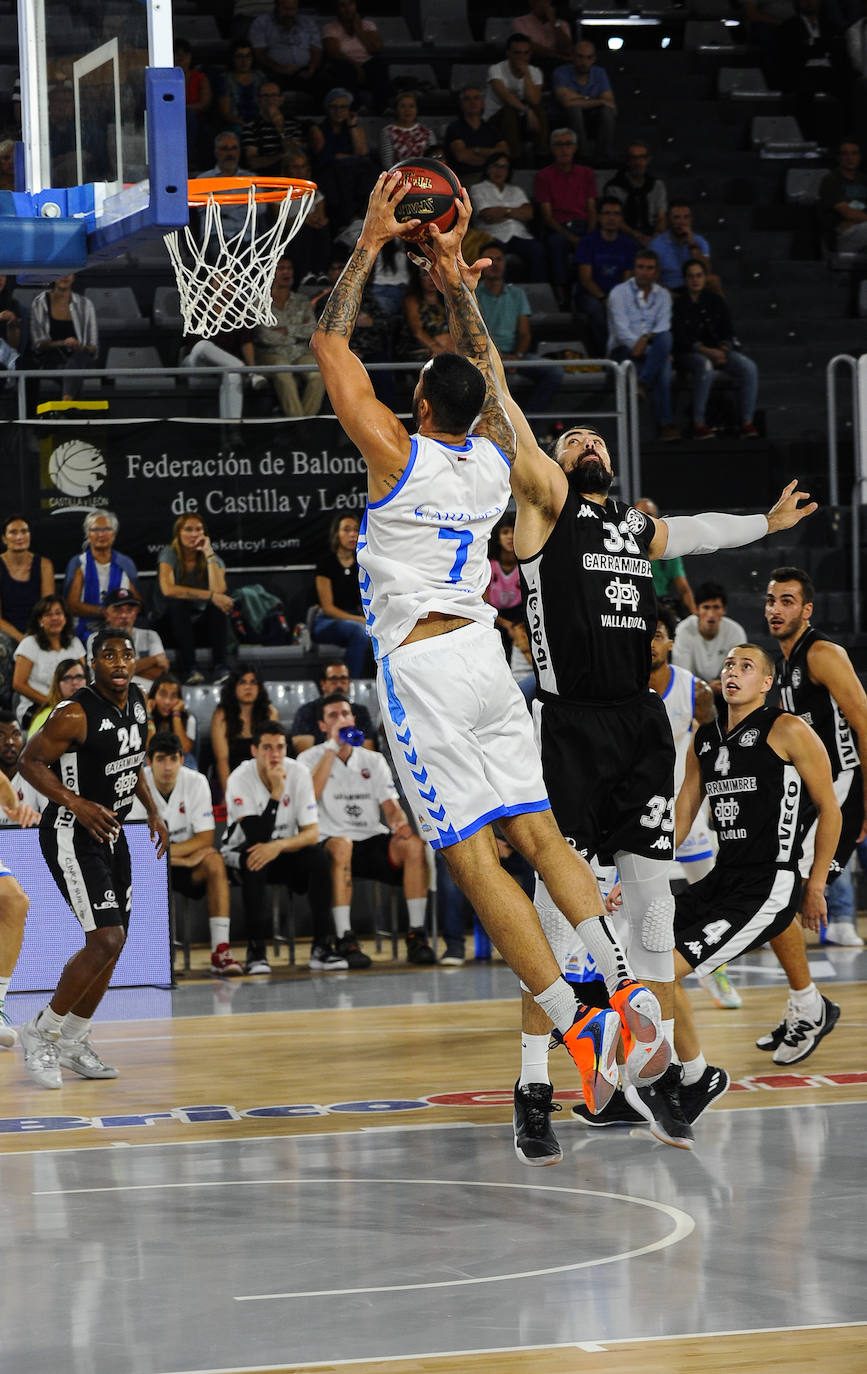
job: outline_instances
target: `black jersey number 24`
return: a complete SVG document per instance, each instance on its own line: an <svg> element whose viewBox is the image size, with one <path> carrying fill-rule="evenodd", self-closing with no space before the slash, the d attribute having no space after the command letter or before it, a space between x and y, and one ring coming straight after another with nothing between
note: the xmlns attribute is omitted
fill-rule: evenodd
<svg viewBox="0 0 867 1374"><path fill-rule="evenodd" d="M610 521L603 521L602 525L607 534L603 540L604 548L609 552L615 554L625 551L632 555L640 555L641 549L625 521L621 522L619 526Z"/></svg>
<svg viewBox="0 0 867 1374"><path fill-rule="evenodd" d="M132 724L129 730L124 727L118 727L119 753L121 756L131 752L138 752L141 748L141 734L138 725Z"/></svg>

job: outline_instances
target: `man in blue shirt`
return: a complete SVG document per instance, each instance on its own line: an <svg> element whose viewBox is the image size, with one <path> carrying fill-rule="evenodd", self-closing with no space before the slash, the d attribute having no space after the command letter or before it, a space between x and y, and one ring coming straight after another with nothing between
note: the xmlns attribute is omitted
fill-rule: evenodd
<svg viewBox="0 0 867 1374"><path fill-rule="evenodd" d="M680 292L684 288L683 269L687 259L695 259L702 263L708 276L708 284L721 294L722 288L718 277L712 274L709 245L707 240L693 231L691 206L685 201L676 199L669 207L668 229L651 239L649 246L658 256L660 261L659 280L662 286L675 293Z"/></svg>
<svg viewBox="0 0 867 1374"><path fill-rule="evenodd" d="M596 166L612 161L617 109L609 79L604 69L596 65L596 50L593 42L580 38L575 44L572 62L558 67L554 71L551 82L557 104L563 109L570 126L578 135L582 148L586 148L592 141Z"/></svg>
<svg viewBox="0 0 867 1374"><path fill-rule="evenodd" d="M490 265L483 269L476 293L477 303L489 332L504 362L535 358L539 355L531 352L530 303L522 288L505 282L506 254L498 244L490 241L481 248L479 256L491 259ZM531 413L548 410L563 380L563 369L555 365L529 369L524 375L535 385L526 409ZM521 373L509 370L510 385L513 378Z"/></svg>
<svg viewBox="0 0 867 1374"><path fill-rule="evenodd" d="M671 326L672 300L669 292L658 284L659 257L651 249L639 249L634 260L634 276L611 290L608 299L608 355L617 360L631 359L636 366L639 382L646 385L651 395L662 441L673 441L682 437L673 423L671 403L671 356L672 341Z"/></svg>
<svg viewBox="0 0 867 1374"><path fill-rule="evenodd" d="M588 316L591 348L593 357L604 357L607 343L607 317L606 302L611 289L625 280L631 273L636 250L635 241L622 230L623 210L619 200L614 196L602 198L598 212L599 227L582 237L575 254L579 280L574 295L575 310Z"/></svg>

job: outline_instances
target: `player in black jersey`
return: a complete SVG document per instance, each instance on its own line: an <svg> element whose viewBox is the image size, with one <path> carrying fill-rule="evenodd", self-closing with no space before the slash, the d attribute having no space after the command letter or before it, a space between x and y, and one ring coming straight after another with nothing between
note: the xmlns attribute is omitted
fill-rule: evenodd
<svg viewBox="0 0 867 1374"><path fill-rule="evenodd" d="M828 875L831 884L848 863L857 841L867 833L867 697L846 651L810 625L815 594L812 580L803 569L786 565L772 570L765 598L765 615L770 634L776 639L781 651L775 668L781 706L810 723L827 749L831 764L834 787L842 812L842 834ZM810 981L803 934L795 925L771 942L793 990L784 1017L775 1029L757 1040L758 1047L776 1052L787 1037L795 1042L787 1048L798 1060L807 1056L814 1044L813 1029L821 1026L822 1003L818 992ZM816 815L807 807L804 816L806 830L801 871L803 877L812 854ZM828 935L835 943L862 944L853 926L843 922ZM807 984L807 994L798 997L793 991Z"/></svg>
<svg viewBox="0 0 867 1374"><path fill-rule="evenodd" d="M147 716L143 694L131 681L137 655L130 635L107 626L93 640L93 682L57 707L23 749L18 770L48 801L40 822L40 846L57 885L85 931L85 946L68 960L50 1004L19 1030L26 1066L32 1078L43 1087L60 1088L62 1066L88 1078L116 1078L118 1070L104 1064L88 1037L92 1018L106 990L125 941L131 905L130 855L121 825L135 796L142 802L159 858L167 852L168 837L141 771L145 756Z"/></svg>
<svg viewBox="0 0 867 1374"><path fill-rule="evenodd" d="M677 799L676 828L678 843L687 835L704 797L708 796L717 827L719 851L713 872L676 899L675 934L675 974L679 981L692 970L704 973L778 935L796 921L799 904L803 926L818 932L827 912L824 891L840 832L841 818L826 750L816 733L802 719L764 704L774 681L774 666L765 651L751 644L732 649L721 668L722 693L729 711L725 730L719 721L700 727L688 752L685 780ZM676 991L676 1043L690 1087L680 1089L686 1114L693 1120L728 1085L717 1082L712 1089L686 994L679 985ZM802 833L800 821L802 783L806 787L817 814L814 853L803 892L799 873ZM834 1027L840 1009L824 997L812 1048Z"/></svg>

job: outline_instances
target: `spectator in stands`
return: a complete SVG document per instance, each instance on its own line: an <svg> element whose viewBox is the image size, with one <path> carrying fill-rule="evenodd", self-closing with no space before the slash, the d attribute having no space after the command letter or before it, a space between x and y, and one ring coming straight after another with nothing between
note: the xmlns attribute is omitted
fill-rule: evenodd
<svg viewBox="0 0 867 1374"><path fill-rule="evenodd" d="M244 162L254 171L262 171L276 175L281 175L283 159L290 143L302 137L303 131L299 122L285 116L282 109L286 96L276 81L266 80L260 85L257 98L259 111L258 116L246 125L241 136Z"/></svg>
<svg viewBox="0 0 867 1374"><path fill-rule="evenodd" d="M218 398L219 416L226 424L223 437L229 445L237 438L236 427L243 414L243 396L244 374L238 367L253 367L255 359L253 329L246 326L221 328L213 337L203 338L191 334L189 350L181 359L181 367L208 367L221 368ZM236 287L223 282L222 275L215 273L211 283L215 293L222 293L224 304L214 303L211 308L217 316L230 305Z"/></svg>
<svg viewBox="0 0 867 1374"><path fill-rule="evenodd" d="M613 154L617 109L610 81L605 70L597 65L595 45L587 39L579 38L574 45L571 61L555 69L552 78L552 86L556 102L565 115L569 125L577 134L583 148L592 148L596 166L610 164Z"/></svg>
<svg viewBox="0 0 867 1374"><path fill-rule="evenodd" d="M523 34L515 32L507 38L505 59L489 66L485 95L484 118L497 125L506 141L511 157L516 161L522 158L525 140L533 143L536 154L545 154L548 141L548 122L542 99L543 79L541 70L530 63L530 42Z"/></svg>
<svg viewBox="0 0 867 1374"><path fill-rule="evenodd" d="M31 717L27 731L28 738L40 728L56 705L61 701L67 700L88 683L88 673L78 660L71 658L61 658L55 668L45 705L35 711Z"/></svg>
<svg viewBox="0 0 867 1374"><path fill-rule="evenodd" d="M0 141L0 190L15 191L14 152L14 140L10 138L5 138Z"/></svg>
<svg viewBox="0 0 867 1374"><path fill-rule="evenodd" d="M634 261L634 276L610 290L608 301L608 352L616 360L632 359L636 366L639 380L650 392L661 437L664 441L678 440L681 436L673 422L671 399L671 323L672 301L670 294L658 284L659 258L652 249L638 249Z"/></svg>
<svg viewBox="0 0 867 1374"><path fill-rule="evenodd" d="M165 671L150 684L146 702L148 713L148 738L160 733L171 732L179 739L184 755L184 762L193 768L198 767L195 754L198 731L198 722L194 713L188 709L183 700L180 682L174 674Z"/></svg>
<svg viewBox="0 0 867 1374"><path fill-rule="evenodd" d="M534 199L539 208L546 237L550 279L563 309L569 308L572 258L582 235L596 226L596 179L593 170L577 161L578 138L570 128L560 128L553 131L550 142L554 161L536 174L534 185Z"/></svg>
<svg viewBox="0 0 867 1374"><path fill-rule="evenodd" d="M18 722L26 728L35 710L46 705L56 668L61 659L71 658L84 665L85 647L74 632L73 621L62 598L50 593L36 602L28 627L28 633L19 643L15 651L15 665L13 681L14 692L19 694L15 709Z"/></svg>
<svg viewBox="0 0 867 1374"><path fill-rule="evenodd" d="M336 84L345 85L353 91L362 106L382 110L385 106L389 95L387 66L382 56L382 38L374 20L359 16L356 0L336 0L336 15L330 20L325 22L322 29L323 48L329 77Z"/></svg>
<svg viewBox="0 0 867 1374"><path fill-rule="evenodd" d="M25 829L37 823L47 800L21 777L18 771L18 761L24 746L24 735L12 711L0 708L0 770L9 781L22 807L21 813L13 819L0 807L0 825L16 824Z"/></svg>
<svg viewBox="0 0 867 1374"><path fill-rule="evenodd" d="M138 572L131 559L114 548L119 522L116 515L110 509L91 510L85 517L83 523L86 546L83 552L74 556L67 566L64 591L70 611L79 618L75 631L83 641L102 624L105 602L110 592L123 588L131 589L138 597Z"/></svg>
<svg viewBox="0 0 867 1374"><path fill-rule="evenodd" d="M482 245L481 256L491 259L489 265L483 269L476 293L476 300L492 339L504 362L538 358L532 350L530 321L531 309L527 296L521 287L506 282L506 258L503 249L493 242ZM564 375L561 367L553 363L521 374L519 369L509 371L510 383L515 376L525 375L534 387L525 406L529 412L545 412L561 387Z"/></svg>
<svg viewBox="0 0 867 1374"><path fill-rule="evenodd" d="M775 40L779 27L793 17L795 10L794 0L739 0L738 8L748 41L758 47L762 66L770 88L779 88L779 72L775 61L776 49Z"/></svg>
<svg viewBox="0 0 867 1374"><path fill-rule="evenodd" d="M498 127L488 119L483 118L484 98L481 88L473 83L463 86L459 96L460 116L446 127L444 139L448 160L464 187L470 187L480 178L484 165L493 153L509 153L509 146Z"/></svg>
<svg viewBox="0 0 867 1374"><path fill-rule="evenodd" d="M412 341L409 349L415 348L415 356L422 361L444 352L454 352L454 343L450 334L448 316L442 295L427 271L414 266L404 298L403 307L406 324Z"/></svg>
<svg viewBox="0 0 867 1374"><path fill-rule="evenodd" d="M315 643L336 643L345 648L348 672L354 677L364 677L369 663L369 645L358 580L356 549L359 533L359 522L357 516L344 514L333 517L329 534L329 550L317 563L315 582L319 611L312 626L312 637Z"/></svg>
<svg viewBox="0 0 867 1374"><path fill-rule="evenodd" d="M241 886L247 943L246 973L265 976L271 972L266 950L272 924L271 907L266 898L266 885L275 884L299 892L307 891L313 917L314 943L327 943L330 924L330 877L327 857L318 847L318 812L309 771L287 756L286 732L278 721L262 725L252 742L252 756L233 770L228 779L226 794L228 829L220 848L228 870L237 874Z"/></svg>
<svg viewBox="0 0 867 1374"><path fill-rule="evenodd" d="M837 168L826 175L821 182L819 192L819 205L831 224L837 250L845 252L862 252L867 250L867 174L861 168L861 148L854 138L846 138L840 144L837 151Z"/></svg>
<svg viewBox="0 0 867 1374"><path fill-rule="evenodd" d="M676 558L652 560L651 570L655 591L658 599L673 610L678 619L683 618L683 607L689 614L696 615L696 606L691 587L686 576L682 558ZM642 497L634 503L636 508L647 514L654 520L660 519L658 505L650 498Z"/></svg>
<svg viewBox="0 0 867 1374"><path fill-rule="evenodd" d="M388 763L382 754L355 746L341 737L341 733L356 727L355 713L347 695L339 693L323 701L320 728L325 737L324 742L302 753L300 762L310 771L319 812L320 840L330 863L332 890L332 916L337 937L336 953L352 968L369 968L372 959L359 948L350 924L353 877L368 878L394 886L402 886L408 911L407 958L410 963L433 964L436 960L425 933L428 875L424 843L414 831L401 808Z"/></svg>
<svg viewBox="0 0 867 1374"><path fill-rule="evenodd" d="M568 60L572 52L573 42L568 24L563 20L557 18L553 0L530 0L530 11L515 19L513 26L515 31L525 35L530 42L532 61L547 64Z"/></svg>
<svg viewBox="0 0 867 1374"><path fill-rule="evenodd" d="M144 693L149 690L153 682L169 671L169 662L159 635L152 629L138 626L136 622L142 603L136 591L130 587L120 587L108 593L103 604L105 624L132 636L136 654L134 681ZM92 661L92 646L88 641L87 663L89 668Z"/></svg>
<svg viewBox="0 0 867 1374"><path fill-rule="evenodd" d="M233 955L229 943L230 919L230 894L224 859L214 846L215 824L210 789L206 780L199 772L182 766L183 743L174 732L163 730L151 737L147 748L148 764L144 774L158 813L168 829L170 845L168 858L171 890L191 899L205 898L208 914L211 951L210 972L217 976L239 976L243 970Z"/></svg>
<svg viewBox="0 0 867 1374"><path fill-rule="evenodd" d="M207 113L212 105L213 95L211 86L207 76L199 67L193 65L193 51L191 46L183 37L177 37L174 42L174 62L183 72L185 84L186 118L188 155L191 168L200 167L207 158L208 133L207 124Z"/></svg>
<svg viewBox="0 0 867 1374"><path fill-rule="evenodd" d="M195 668L195 648L197 640L210 647L214 664L214 683L223 683L230 675L226 664L228 649L228 617L234 604L226 589L225 564L213 550L203 518L196 512L188 511L174 521L171 544L163 548L158 559L158 579L153 600L154 618L164 622L177 653L180 676L191 686L204 681L203 675Z"/></svg>
<svg viewBox="0 0 867 1374"><path fill-rule="evenodd" d="M351 697L352 682L347 665L339 660L325 663L319 682L320 694L319 698L305 703L297 710L291 728L291 741L297 755L325 741L325 734L321 728L322 712L325 700L336 694ZM374 749L374 727L368 708L356 700L353 704L356 727L362 731L365 737L364 748Z"/></svg>
<svg viewBox="0 0 867 1374"><path fill-rule="evenodd" d="M229 774L251 757L251 746L256 735L266 724L279 721L277 710L273 705L259 670L252 666L234 671L221 689L220 700L211 720L210 738L218 780L224 795Z"/></svg>
<svg viewBox="0 0 867 1374"><path fill-rule="evenodd" d="M303 282L308 275L319 276L326 274L333 247L331 226L328 216L324 194L317 188L312 205L300 229L292 236L292 258L298 282ZM283 174L288 177L313 182L312 170L307 152L300 143L293 142L288 145L283 165ZM294 218L299 202L293 201L289 214L289 223Z"/></svg>
<svg viewBox="0 0 867 1374"><path fill-rule="evenodd" d="M55 279L54 284L33 299L30 311L30 348L39 367L68 371L87 369L94 366L98 347L98 334L96 317L92 301L72 291L75 274L69 273ZM62 400L71 401L80 397L84 379L80 377L64 377L62 384Z"/></svg>
<svg viewBox="0 0 867 1374"><path fill-rule="evenodd" d="M659 257L659 283L674 295L684 290L683 269L687 259L699 260L703 265L711 288L722 294L722 287L719 277L712 273L709 244L705 238L694 231L691 206L685 200L676 200L671 203L668 213L668 228L651 240L650 247Z"/></svg>
<svg viewBox="0 0 867 1374"><path fill-rule="evenodd" d="M258 92L266 77L255 66L252 48L248 40L236 40L230 47L228 68L219 79L217 107L223 128L241 134L245 126L254 122L259 115Z"/></svg>
<svg viewBox="0 0 867 1374"><path fill-rule="evenodd" d="M743 438L758 437L754 416L758 384L758 370L755 362L739 351L729 310L723 297L708 288L706 271L703 262L689 258L684 266L683 275L686 290L675 299L672 317L673 342L676 365L689 374L692 384L693 437L699 439L713 438L715 431L706 424L706 411L715 373L721 371L731 376L737 388L741 422L739 434Z"/></svg>
<svg viewBox="0 0 867 1374"><path fill-rule="evenodd" d="M366 364L392 362L391 339L393 319L382 305L374 292L374 286L369 281L363 292L358 316L351 340L351 350ZM327 274L330 285L313 299L314 312L318 318L347 261L349 253L341 244L333 251ZM390 369L377 369L370 372L371 380L378 398L393 409L397 401L393 375ZM380 273L379 259L374 270L374 282ZM385 260L380 271L387 271ZM353 228L353 246L357 235ZM407 269L407 284L410 277ZM378 257L383 258L385 250Z"/></svg>
<svg viewBox="0 0 867 1374"><path fill-rule="evenodd" d="M473 223L475 227L480 227L509 254L517 255L527 267L530 281L537 282L546 280L546 259L543 247L530 228L534 215L534 209L525 192L511 182L512 172L511 160L507 154L499 153L491 156L485 164L483 179L471 188L470 196L475 213Z"/></svg>
<svg viewBox="0 0 867 1374"><path fill-rule="evenodd" d="M0 367L13 368L21 348L22 338L22 321L24 317L24 309L14 296L15 279L0 272Z"/></svg>
<svg viewBox="0 0 867 1374"><path fill-rule="evenodd" d="M846 59L843 15L835 5L825 0L796 0L796 13L775 31L773 41L780 88L793 98L794 114L805 137L834 143L844 134L851 77Z"/></svg>
<svg viewBox="0 0 867 1374"><path fill-rule="evenodd" d="M696 587L694 595L696 613L681 621L676 630L671 659L673 665L687 669L710 686L716 697L721 700L721 669L727 655L736 645L744 643L747 637L744 628L725 614L727 606L727 593L722 583L707 581Z"/></svg>
<svg viewBox="0 0 867 1374"><path fill-rule="evenodd" d="M489 546L490 580L483 598L497 611L495 624L500 632L507 656L511 654L515 627L523 618L519 572L514 547L515 514L507 513L492 530Z"/></svg>
<svg viewBox="0 0 867 1374"><path fill-rule="evenodd" d="M412 157L422 156L435 141L434 132L426 125L419 122L417 96L413 91L407 90L398 94L394 99L395 121L385 125L380 132L379 153L383 168L387 169L399 162Z"/></svg>
<svg viewBox="0 0 867 1374"><path fill-rule="evenodd" d="M307 344L317 324L309 298L293 291L294 269L292 260L284 254L277 263L271 293L272 311L277 323L257 326L254 338L256 364L265 366L306 364L315 362ZM269 380L274 385L283 413L288 416L298 417L318 414L324 394L324 386L319 371L296 374L289 372L269 374ZM299 383L303 390L299 395Z"/></svg>
<svg viewBox="0 0 867 1374"><path fill-rule="evenodd" d="M199 178L248 176L252 174L249 169L240 165L241 151L241 141L239 135L230 128L217 135L214 144L215 164L206 171L199 174ZM247 224L247 202L234 205L222 205L221 210L221 218L224 236L230 238L243 233ZM200 235L204 217L204 211L199 213L200 223ZM244 242L249 241L250 231L247 227Z"/></svg>
<svg viewBox="0 0 867 1374"><path fill-rule="evenodd" d="M661 178L651 175L649 168L651 157L649 146L641 140L634 140L627 148L625 163L606 184L604 190L605 195L617 197L623 208L623 232L630 236L641 246L648 246L652 238L666 230L668 205L666 187Z"/></svg>
<svg viewBox="0 0 867 1374"><path fill-rule="evenodd" d="M374 165L370 158L366 132L352 106L354 97L347 88L335 87L325 97L326 118L310 128L309 137L312 162L316 181L325 196L329 212L339 225L345 225L363 209L376 176Z"/></svg>
<svg viewBox="0 0 867 1374"><path fill-rule="evenodd" d="M17 512L7 516L2 527L3 552L0 556L0 631L17 644L26 632L34 606L39 599L52 593L54 588L54 568L50 560L31 550L31 531L27 518Z"/></svg>
<svg viewBox="0 0 867 1374"><path fill-rule="evenodd" d="M623 231L623 213L621 201L606 194L598 205L598 227L582 237L575 252L578 280L574 296L574 309L588 316L592 357L603 357L606 351L608 331L607 302L610 291L631 275L636 249L635 241Z"/></svg>
<svg viewBox="0 0 867 1374"><path fill-rule="evenodd" d="M321 38L317 22L311 17L299 14L299 0L275 0L272 15L259 15L251 24L248 36L257 67L277 79L284 88L305 92L313 96L317 95L319 82L318 73L322 57Z"/></svg>

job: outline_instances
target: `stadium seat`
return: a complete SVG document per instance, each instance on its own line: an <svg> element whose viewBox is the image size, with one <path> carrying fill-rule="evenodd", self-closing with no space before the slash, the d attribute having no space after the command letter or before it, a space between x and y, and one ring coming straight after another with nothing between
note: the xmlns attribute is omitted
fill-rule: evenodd
<svg viewBox="0 0 867 1374"><path fill-rule="evenodd" d="M387 16L369 16L376 25L382 37L384 45L390 48L396 45L406 46L414 43L411 32L404 18L400 16L391 15Z"/></svg>
<svg viewBox="0 0 867 1374"><path fill-rule="evenodd" d="M108 287L88 286L83 293L93 305L100 332L114 332L125 330L145 328L148 322L143 316L132 288L127 286L114 286Z"/></svg>
<svg viewBox="0 0 867 1374"><path fill-rule="evenodd" d="M153 324L157 329L178 333L183 329L183 321L180 309L178 288L167 286L161 286L155 289L152 312Z"/></svg>
<svg viewBox="0 0 867 1374"><path fill-rule="evenodd" d="M288 682L266 681L265 686L282 722L290 726L300 706L317 698L319 691L317 682L310 680L308 681L292 681Z"/></svg>
<svg viewBox="0 0 867 1374"><path fill-rule="evenodd" d="M757 67L744 68L734 67L722 67L718 73L717 92L722 97L727 97L734 100L743 99L755 100L759 98L774 100L779 99L781 92L769 90L765 77L761 69Z"/></svg>
<svg viewBox="0 0 867 1374"><path fill-rule="evenodd" d="M815 168L791 168L787 170L785 181L785 200L791 204L813 205L818 201L819 191L822 181L827 174L827 169L823 167Z"/></svg>
<svg viewBox="0 0 867 1374"><path fill-rule="evenodd" d="M684 27L683 47L687 51L712 50L722 48L734 48L734 42L731 29L720 20L688 20Z"/></svg>
<svg viewBox="0 0 867 1374"><path fill-rule="evenodd" d="M751 148L759 150L762 157L769 158L792 158L806 156L817 151L817 145L813 141L805 139L800 126L794 116L772 115L774 116L755 116L751 122L750 135Z"/></svg>
<svg viewBox="0 0 867 1374"><path fill-rule="evenodd" d="M122 369L134 369L138 375L129 375L115 378L115 386L120 390L153 391L169 391L175 389L175 378L164 374L162 361L156 348L151 346L143 347L123 347L113 346L107 350L105 366L109 373Z"/></svg>
<svg viewBox="0 0 867 1374"><path fill-rule="evenodd" d="M221 691L221 687L211 684L204 684L196 686L183 686L182 691L184 703L195 715L199 728L199 743L203 736L209 733L212 716L218 704Z"/></svg>
<svg viewBox="0 0 867 1374"><path fill-rule="evenodd" d="M465 52L476 44L466 18L448 15L438 15L426 18L423 28L423 43L428 46L434 46L440 49L455 48Z"/></svg>

